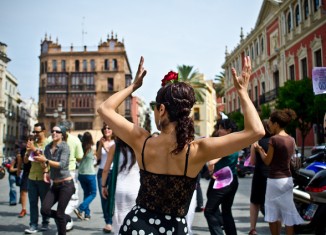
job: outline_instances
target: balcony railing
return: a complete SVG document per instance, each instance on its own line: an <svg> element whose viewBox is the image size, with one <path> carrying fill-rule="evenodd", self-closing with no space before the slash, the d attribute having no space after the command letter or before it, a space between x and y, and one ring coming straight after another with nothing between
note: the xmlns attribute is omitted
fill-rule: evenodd
<svg viewBox="0 0 326 235"><path fill-rule="evenodd" d="M53 116L54 113L57 108L46 108L46 114L51 114ZM65 111L65 108L63 108L63 111Z"/></svg>
<svg viewBox="0 0 326 235"><path fill-rule="evenodd" d="M260 105L267 103L276 99L278 95L278 88L274 89L270 91L267 92L259 97Z"/></svg>
<svg viewBox="0 0 326 235"><path fill-rule="evenodd" d="M67 85L49 85L46 87L46 91L62 91L66 92L67 90Z"/></svg>
<svg viewBox="0 0 326 235"><path fill-rule="evenodd" d="M71 90L74 91L95 91L95 85L71 85Z"/></svg>
<svg viewBox="0 0 326 235"><path fill-rule="evenodd" d="M73 114L93 114L95 113L95 109L93 108L71 108L70 113Z"/></svg>

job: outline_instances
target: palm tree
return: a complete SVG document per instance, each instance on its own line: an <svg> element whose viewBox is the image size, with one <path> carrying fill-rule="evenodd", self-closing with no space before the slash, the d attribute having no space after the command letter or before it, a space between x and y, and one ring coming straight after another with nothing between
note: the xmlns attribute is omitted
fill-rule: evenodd
<svg viewBox="0 0 326 235"><path fill-rule="evenodd" d="M214 80L218 82L216 83L214 83L214 87L216 92L216 96L219 97L223 97L225 94L225 72L220 72L220 74L219 75L215 75L215 76Z"/></svg>
<svg viewBox="0 0 326 235"><path fill-rule="evenodd" d="M189 66L185 65L180 66L178 65L177 67L179 80L186 83L190 85L194 88L196 101L199 102L204 102L205 95L206 97L205 90L207 89L206 84L202 81L200 79L200 74L197 69L193 71L193 66Z"/></svg>

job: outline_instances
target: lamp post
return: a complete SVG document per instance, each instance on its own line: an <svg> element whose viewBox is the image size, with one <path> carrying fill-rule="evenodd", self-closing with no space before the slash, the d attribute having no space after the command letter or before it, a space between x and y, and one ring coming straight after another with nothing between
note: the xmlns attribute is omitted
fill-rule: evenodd
<svg viewBox="0 0 326 235"><path fill-rule="evenodd" d="M61 121L66 120L66 114L64 110L63 112L63 107L61 103L59 103L57 109L54 110L53 116L57 121L58 117L60 122Z"/></svg>

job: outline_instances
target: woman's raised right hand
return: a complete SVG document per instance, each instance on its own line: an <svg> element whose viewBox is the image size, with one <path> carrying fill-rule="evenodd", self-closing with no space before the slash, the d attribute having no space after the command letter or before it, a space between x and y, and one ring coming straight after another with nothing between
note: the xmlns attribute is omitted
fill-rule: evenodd
<svg viewBox="0 0 326 235"><path fill-rule="evenodd" d="M141 56L138 68L133 84L134 86L133 91L137 90L138 88L142 86L143 80L143 79L145 76L147 72L144 68L143 66L144 60L145 59Z"/></svg>
<svg viewBox="0 0 326 235"><path fill-rule="evenodd" d="M242 71L241 76L238 76L236 71L235 68L232 68L232 72L234 85L236 89L237 89L239 93L243 92L247 92L248 85L251 73L251 61L249 56L245 56L244 59L244 65Z"/></svg>

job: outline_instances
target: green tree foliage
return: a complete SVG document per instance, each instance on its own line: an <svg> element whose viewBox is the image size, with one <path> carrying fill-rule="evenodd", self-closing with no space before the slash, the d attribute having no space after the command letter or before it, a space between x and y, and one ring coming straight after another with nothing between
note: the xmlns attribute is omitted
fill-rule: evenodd
<svg viewBox="0 0 326 235"><path fill-rule="evenodd" d="M218 82L216 83L214 83L214 87L216 94L217 97L223 97L225 94L225 72L220 72L220 74L219 75L215 75L215 76L214 80Z"/></svg>
<svg viewBox="0 0 326 235"><path fill-rule="evenodd" d="M195 94L196 102L204 102L205 95L205 91L207 88L205 83L200 80L200 72L199 74L198 70L193 70L193 66L181 65L183 66L177 66L179 80L186 83L190 85L194 88Z"/></svg>
<svg viewBox="0 0 326 235"><path fill-rule="evenodd" d="M285 82L284 86L279 88L279 93L277 98L276 109L292 108L297 114L297 118L295 121L294 126L291 126L289 132L293 134L293 128L297 127L300 131L302 140L302 155L303 157L305 139L312 127L314 122L321 122L323 116L326 110L326 99L325 95L321 95L315 96L313 92L312 80L308 78L303 79L295 81L293 80L289 80Z"/></svg>
<svg viewBox="0 0 326 235"><path fill-rule="evenodd" d="M269 104L264 104L266 105L261 105L260 110L260 117L262 120L267 119L270 117L271 112L271 108Z"/></svg>
<svg viewBox="0 0 326 235"><path fill-rule="evenodd" d="M229 118L233 120L237 125L239 131L244 129L244 118L243 114L239 111L234 111L236 112L229 113Z"/></svg>

